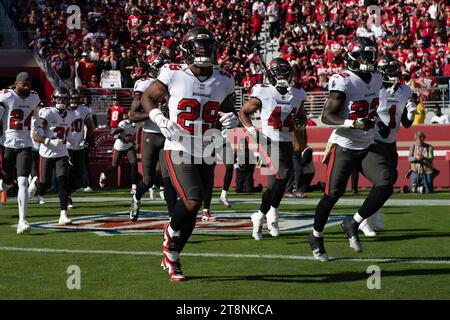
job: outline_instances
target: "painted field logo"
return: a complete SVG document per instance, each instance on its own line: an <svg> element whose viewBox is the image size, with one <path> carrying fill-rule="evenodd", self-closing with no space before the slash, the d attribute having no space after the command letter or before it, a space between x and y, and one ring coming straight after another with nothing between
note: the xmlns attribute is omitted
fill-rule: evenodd
<svg viewBox="0 0 450 320"><path fill-rule="evenodd" d="M32 228L46 229L64 231L87 232L92 232L102 236L117 235L161 234L164 225L168 219L167 212L163 211L141 211L138 222L131 222L128 218L128 212L122 212L89 216L72 219L73 225L64 226L58 225L58 221L39 222L31 224ZM249 216L255 211L215 211L213 215L219 219L214 222L203 222L199 217L194 232L196 234L203 234L212 232L217 233L251 233L253 227ZM285 212L279 212L281 232L290 232L303 231L311 229L315 215L311 214ZM340 222L344 219L345 215L331 215L328 221L328 226L336 224ZM267 230L266 226L264 225L265 230Z"/></svg>

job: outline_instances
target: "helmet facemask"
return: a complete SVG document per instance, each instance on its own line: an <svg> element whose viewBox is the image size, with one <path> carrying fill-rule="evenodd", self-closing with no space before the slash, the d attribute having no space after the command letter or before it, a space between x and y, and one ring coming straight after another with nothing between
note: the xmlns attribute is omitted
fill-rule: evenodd
<svg viewBox="0 0 450 320"><path fill-rule="evenodd" d="M376 71L377 67L376 65L377 57L377 53L376 48L365 47L364 51L357 51L348 53L348 59L351 61L348 61L348 67L351 71L355 71L365 73L370 73Z"/></svg>
<svg viewBox="0 0 450 320"><path fill-rule="evenodd" d="M55 108L61 113L65 111L67 107L69 99L70 98L66 95L62 94L54 96L53 97L53 103Z"/></svg>
<svg viewBox="0 0 450 320"><path fill-rule="evenodd" d="M194 39L190 39L184 42L181 47L185 59L188 64L192 64L200 68L206 68L211 67L216 64L217 46L216 41L207 34L197 34Z"/></svg>
<svg viewBox="0 0 450 320"><path fill-rule="evenodd" d="M292 79L293 73L292 67L287 63L274 62L276 63L268 69L267 76L270 83L275 87L280 90L284 91L288 89L290 85Z"/></svg>
<svg viewBox="0 0 450 320"><path fill-rule="evenodd" d="M379 69L382 76L383 87L388 88L388 91L392 94L395 90L400 80L400 67L396 60L388 57L381 60L379 64Z"/></svg>

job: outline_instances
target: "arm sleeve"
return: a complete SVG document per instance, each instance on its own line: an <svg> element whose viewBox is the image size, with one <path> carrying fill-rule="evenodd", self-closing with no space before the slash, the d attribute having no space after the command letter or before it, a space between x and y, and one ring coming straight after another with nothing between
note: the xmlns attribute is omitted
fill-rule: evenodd
<svg viewBox="0 0 450 320"><path fill-rule="evenodd" d="M157 78L160 82L167 86L168 89L170 89L171 82L172 76L172 72L176 72L177 71L172 71L170 70L170 66L169 64L165 64L160 70L160 72Z"/></svg>

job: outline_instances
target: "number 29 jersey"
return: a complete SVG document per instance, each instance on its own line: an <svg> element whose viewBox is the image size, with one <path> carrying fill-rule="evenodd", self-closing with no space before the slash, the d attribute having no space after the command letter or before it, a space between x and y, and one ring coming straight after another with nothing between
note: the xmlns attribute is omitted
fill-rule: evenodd
<svg viewBox="0 0 450 320"><path fill-rule="evenodd" d="M51 139L60 139L63 143L59 144L57 148L47 146L43 143L40 144L39 154L43 157L48 158L57 158L61 157L68 156L67 146L66 148L67 139L70 138L71 126L75 118L73 111L67 109L65 117L61 116L57 109L53 107L47 107L40 110L39 113L40 118L46 120L47 124L46 128L44 131L44 137Z"/></svg>
<svg viewBox="0 0 450 320"><path fill-rule="evenodd" d="M262 131L264 135L274 141L288 142L292 141L292 136L291 132L295 130L293 119L293 117L306 99L306 93L303 89L293 88L283 96L273 85L257 84L252 89L251 96L261 101L261 115Z"/></svg>
<svg viewBox="0 0 450 320"><path fill-rule="evenodd" d="M379 133L378 127L375 128L375 140L387 143L392 143L396 141L396 138L399 128L403 111L412 95L412 89L407 85L402 84L398 88L393 94L388 93L387 89L383 88L380 90L379 95L380 104L377 110L378 117L377 119L377 123L381 121L390 128L390 132L388 138L383 138Z"/></svg>
<svg viewBox="0 0 450 320"><path fill-rule="evenodd" d="M376 119L379 100L379 91L382 86L382 76L378 73L372 73L372 77L369 83L364 82L361 78L351 71L347 70L340 74L336 74L331 77L329 81L329 91L338 91L344 93L346 97L344 104L340 111L341 118L355 120L359 118L368 118L372 120ZM365 149L373 143L374 139L374 135L373 128L366 131L349 128L336 128L332 133L328 141L337 144L344 148L355 150L360 150Z"/></svg>
<svg viewBox="0 0 450 320"><path fill-rule="evenodd" d="M1 139L4 147L18 149L32 147L33 143L31 137L31 127L36 128L42 126L36 110L40 100L39 96L36 92L31 91L29 96L24 99L17 94L14 90L4 90L0 92L0 102L4 107L2 119L3 131L3 135Z"/></svg>
<svg viewBox="0 0 450 320"><path fill-rule="evenodd" d="M166 138L164 150L179 150L187 153L199 158L203 157L203 133L207 130L214 127L219 115L220 108L225 98L234 93L235 83L233 77L227 73L215 67L212 74L209 78L202 81L195 76L187 65L183 64L166 64L160 70L158 80L164 84L167 88L169 97L168 104L170 120L181 126L187 132L182 137L182 142L176 139L170 140Z"/></svg>

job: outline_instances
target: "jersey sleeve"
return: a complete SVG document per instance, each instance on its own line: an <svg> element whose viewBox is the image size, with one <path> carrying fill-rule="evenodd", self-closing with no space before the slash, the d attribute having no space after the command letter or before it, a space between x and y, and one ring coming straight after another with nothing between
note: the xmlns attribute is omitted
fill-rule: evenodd
<svg viewBox="0 0 450 320"><path fill-rule="evenodd" d="M173 72L175 72L179 69L177 68L180 67L179 71L182 68L178 65L165 64L160 70L160 72L157 78L157 79L165 85L166 85L168 89L170 89L172 80ZM176 69L177 70L172 70L172 69Z"/></svg>
<svg viewBox="0 0 450 320"><path fill-rule="evenodd" d="M43 108L39 110L39 117L47 120L49 119L51 112L51 108L49 107L45 108Z"/></svg>
<svg viewBox="0 0 450 320"><path fill-rule="evenodd" d="M250 96L252 98L254 98L261 99L261 98L263 94L263 87L259 84L255 84L257 85L254 85L251 91Z"/></svg>
<svg viewBox="0 0 450 320"><path fill-rule="evenodd" d="M127 120L126 120L122 120L118 125L118 127L125 130L126 126L127 128L128 122Z"/></svg>
<svg viewBox="0 0 450 320"><path fill-rule="evenodd" d="M346 82L347 82L344 76L336 74L329 79L328 87L330 92L331 91L335 91L346 92Z"/></svg>

